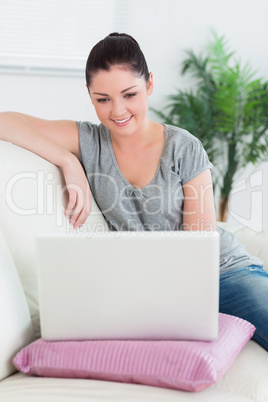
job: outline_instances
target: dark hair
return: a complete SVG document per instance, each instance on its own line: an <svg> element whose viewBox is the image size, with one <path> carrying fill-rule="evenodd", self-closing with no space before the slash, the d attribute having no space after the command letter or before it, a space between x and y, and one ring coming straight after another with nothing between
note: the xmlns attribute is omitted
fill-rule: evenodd
<svg viewBox="0 0 268 402"><path fill-rule="evenodd" d="M108 71L110 70L112 66L119 65L134 72L139 76L144 77L146 82L148 82L149 76L148 67L143 52L142 52L138 43L133 37L127 34L114 32L110 34L96 44L92 49L88 57L86 65L86 79L87 87L89 87L95 74L101 70Z"/></svg>

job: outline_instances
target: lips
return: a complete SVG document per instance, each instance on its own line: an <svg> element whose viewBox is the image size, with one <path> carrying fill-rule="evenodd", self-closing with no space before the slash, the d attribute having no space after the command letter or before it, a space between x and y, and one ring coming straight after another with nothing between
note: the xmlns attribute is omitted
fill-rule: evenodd
<svg viewBox="0 0 268 402"><path fill-rule="evenodd" d="M130 117L123 119L117 120L113 120L116 125L119 126L124 126L128 124L131 120L133 116L131 115Z"/></svg>

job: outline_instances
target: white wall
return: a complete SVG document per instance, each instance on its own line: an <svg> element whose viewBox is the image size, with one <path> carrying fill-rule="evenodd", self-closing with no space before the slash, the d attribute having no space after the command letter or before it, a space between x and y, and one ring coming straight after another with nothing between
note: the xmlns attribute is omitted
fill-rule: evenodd
<svg viewBox="0 0 268 402"><path fill-rule="evenodd" d="M237 51L243 61L249 61L257 71L258 75L268 79L268 64L267 49L268 27L267 21L268 9L268 0L129 0L125 0L129 7L127 21L121 26L116 27L118 31L126 31L136 38L145 54L150 69L154 75L155 90L150 100L151 106L160 108L166 97L178 87L184 89L192 85L189 77L180 77L180 64L184 57L184 49L190 49L201 52L211 34L209 30L212 26L219 34L223 34L229 39L231 47ZM7 110L15 110L46 118L68 118L78 120L90 120L97 123L97 119L87 94L84 77L34 76L28 75L0 74L0 111ZM249 187L249 180L261 180L252 178L252 169L243 173L241 177L247 183L247 190L240 189L232 198L230 205L231 210L229 221L238 221L250 227L260 227L268 229L268 214L264 208L268 203L268 166L264 163L260 168L263 183ZM255 198L259 200L256 208L258 215L253 215L251 205L255 205ZM259 196L255 197L252 190L259 191Z"/></svg>
<svg viewBox="0 0 268 402"><path fill-rule="evenodd" d="M44 118L53 119L59 119L64 118L78 120L97 120L86 89L84 77L66 77L43 75L34 75L0 74L0 86L1 90L0 99L0 111L13 110Z"/></svg>

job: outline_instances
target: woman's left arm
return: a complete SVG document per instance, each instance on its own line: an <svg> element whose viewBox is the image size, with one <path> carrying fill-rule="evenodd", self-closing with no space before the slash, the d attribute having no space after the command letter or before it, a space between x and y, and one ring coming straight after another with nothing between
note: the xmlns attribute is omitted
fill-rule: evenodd
<svg viewBox="0 0 268 402"><path fill-rule="evenodd" d="M184 200L183 215L183 230L198 230L203 231L212 230L216 230L216 218L211 173L209 168L196 177L183 185Z"/></svg>

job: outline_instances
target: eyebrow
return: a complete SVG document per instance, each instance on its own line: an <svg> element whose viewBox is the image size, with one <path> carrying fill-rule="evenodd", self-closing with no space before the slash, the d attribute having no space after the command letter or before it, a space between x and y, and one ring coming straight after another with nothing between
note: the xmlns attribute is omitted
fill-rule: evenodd
<svg viewBox="0 0 268 402"><path fill-rule="evenodd" d="M137 87L137 85L135 85L133 86L128 88L121 91L121 94L124 93L129 90L135 87ZM110 96L107 94L103 93L93 92L93 94L104 96Z"/></svg>

